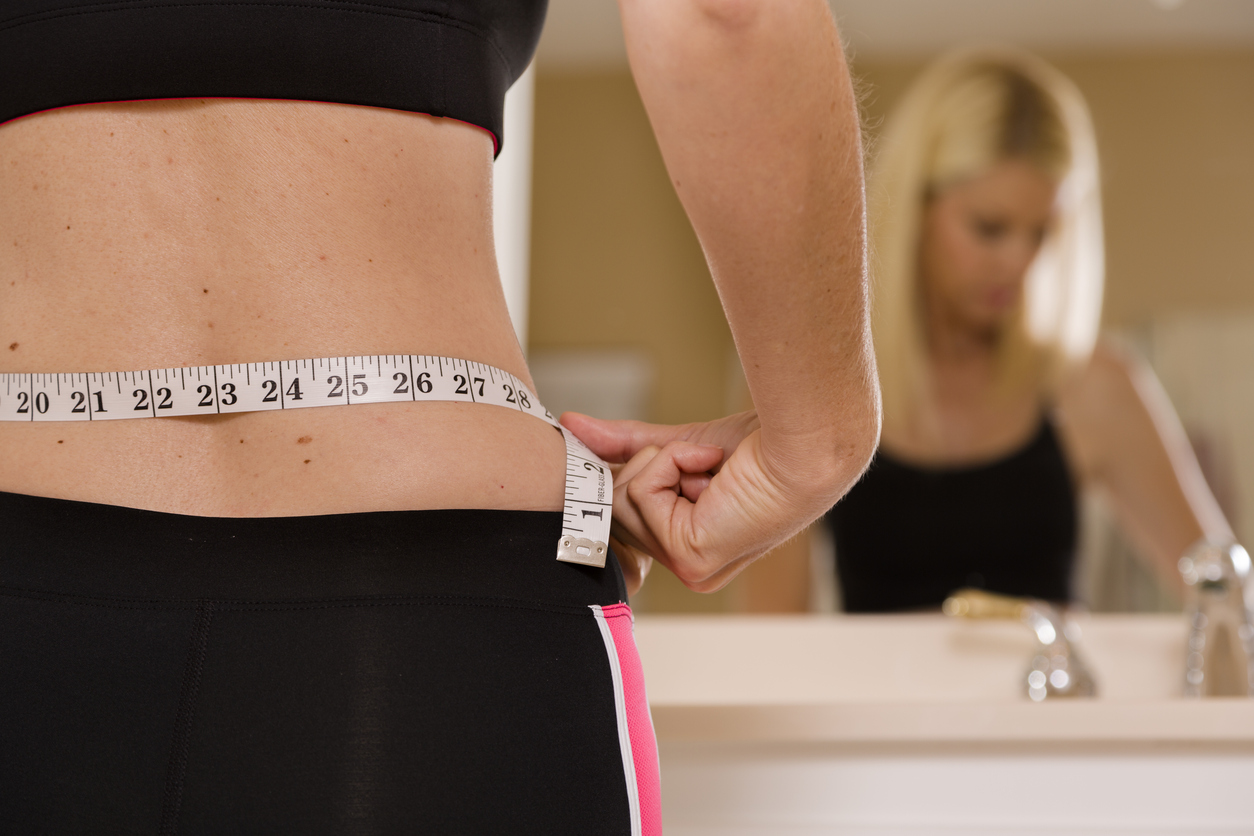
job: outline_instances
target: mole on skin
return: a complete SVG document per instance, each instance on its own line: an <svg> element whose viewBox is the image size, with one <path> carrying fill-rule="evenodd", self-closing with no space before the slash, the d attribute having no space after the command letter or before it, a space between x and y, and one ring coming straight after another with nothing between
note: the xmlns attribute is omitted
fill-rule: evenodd
<svg viewBox="0 0 1254 836"><path fill-rule="evenodd" d="M313 441L312 436L303 436L298 438L296 443L301 444L307 444Z"/></svg>

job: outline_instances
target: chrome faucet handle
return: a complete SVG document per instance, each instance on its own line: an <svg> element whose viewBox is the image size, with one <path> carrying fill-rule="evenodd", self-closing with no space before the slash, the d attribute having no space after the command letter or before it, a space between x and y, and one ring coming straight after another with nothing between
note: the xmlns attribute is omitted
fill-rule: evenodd
<svg viewBox="0 0 1254 836"><path fill-rule="evenodd" d="M1254 627L1250 614L1251 560L1244 548L1233 542L1214 542L1202 540L1192 546L1179 561L1178 566L1186 586L1186 611L1189 626L1188 647L1186 653L1184 694L1193 697L1254 695Z"/></svg>
<svg viewBox="0 0 1254 836"><path fill-rule="evenodd" d="M1093 697L1096 693L1096 683L1073 644L1080 639L1079 628L1052 605L1042 600L999 595L976 589L961 589L947 599L942 606L943 613L952 617L1013 619L1021 621L1032 630L1040 644L1030 663L1025 682L1027 696L1035 702L1048 698L1075 697Z"/></svg>

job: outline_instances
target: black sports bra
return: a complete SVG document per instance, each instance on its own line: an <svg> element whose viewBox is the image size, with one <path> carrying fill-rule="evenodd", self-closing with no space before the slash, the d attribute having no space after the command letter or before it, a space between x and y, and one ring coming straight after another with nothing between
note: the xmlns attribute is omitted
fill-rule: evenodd
<svg viewBox="0 0 1254 836"><path fill-rule="evenodd" d="M1072 598L1071 582L1077 541L1076 490L1053 423L1046 416L1029 444L997 460L974 466L927 468L902 462L881 451L861 481L828 514L836 545L837 565L846 612L874 612L939 607L947 595L960 587L974 586L1005 594L1066 602Z"/></svg>
<svg viewBox="0 0 1254 836"><path fill-rule="evenodd" d="M173 98L221 97L323 101L385 107L462 120L490 131L501 150L504 92L527 67L538 41L548 0L39 0L0 0L0 123L47 109L83 103Z"/></svg>

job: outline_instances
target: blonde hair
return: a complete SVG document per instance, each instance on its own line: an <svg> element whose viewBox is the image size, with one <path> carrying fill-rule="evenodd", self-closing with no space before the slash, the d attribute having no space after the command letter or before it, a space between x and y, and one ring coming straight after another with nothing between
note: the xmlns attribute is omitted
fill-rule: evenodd
<svg viewBox="0 0 1254 836"><path fill-rule="evenodd" d="M929 401L922 295L918 274L919 241L924 207L929 196L951 184L977 175L1006 158L1024 159L1036 165L1058 184L1056 220L1030 269L1020 310L998 343L998 373L1003 389L1027 382L1049 394L1069 369L1089 358L1098 331L1104 273L1100 194L1096 147L1088 111L1081 94L1067 78L1041 60L1016 50L984 50L955 53L934 63L918 78L888 121L869 180L869 220L874 272L873 330L887 422L911 422L925 417Z"/></svg>

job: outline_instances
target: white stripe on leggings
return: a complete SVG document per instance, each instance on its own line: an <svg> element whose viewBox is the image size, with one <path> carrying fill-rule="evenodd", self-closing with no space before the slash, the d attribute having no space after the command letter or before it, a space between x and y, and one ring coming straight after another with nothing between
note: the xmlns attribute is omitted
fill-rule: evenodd
<svg viewBox="0 0 1254 836"><path fill-rule="evenodd" d="M602 609L599 605L591 605L605 645L611 670L619 735L620 747L628 796L631 830L632 836L641 836L640 802L633 757L622 674L617 651L613 636Z"/></svg>

